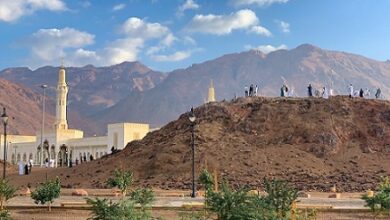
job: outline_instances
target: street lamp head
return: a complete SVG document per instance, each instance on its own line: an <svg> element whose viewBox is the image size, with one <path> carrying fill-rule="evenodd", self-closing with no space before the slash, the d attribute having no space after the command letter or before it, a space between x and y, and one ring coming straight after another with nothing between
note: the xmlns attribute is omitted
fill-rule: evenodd
<svg viewBox="0 0 390 220"><path fill-rule="evenodd" d="M46 84L42 84L41 87L42 88L44 89L48 87L47 86Z"/></svg>
<svg viewBox="0 0 390 220"><path fill-rule="evenodd" d="M1 116L2 120L4 125L7 125L8 119L8 115L6 113L6 109L7 108L3 107L3 114Z"/></svg>
<svg viewBox="0 0 390 220"><path fill-rule="evenodd" d="M189 114L189 119L193 124L195 122L196 118L195 114L194 113L193 107L191 107L190 116Z"/></svg>

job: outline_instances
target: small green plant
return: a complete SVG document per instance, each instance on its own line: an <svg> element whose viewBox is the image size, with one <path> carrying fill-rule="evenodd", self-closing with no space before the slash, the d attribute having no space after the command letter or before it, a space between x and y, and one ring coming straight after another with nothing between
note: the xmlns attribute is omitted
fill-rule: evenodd
<svg viewBox="0 0 390 220"><path fill-rule="evenodd" d="M205 201L204 203L205 207L204 212L204 216L207 216L208 214L207 209L208 211L208 200L207 198L212 194L214 185L214 180L212 176L208 171L207 169L203 169L200 174L199 177L199 181L203 186L205 189Z"/></svg>
<svg viewBox="0 0 390 220"><path fill-rule="evenodd" d="M222 220L238 220L245 219L268 220L285 220L289 219L292 206L292 204L297 197L297 192L288 186L285 182L277 180L270 180L272 181L265 180L265 189L268 195L264 196L254 195L250 194L248 189L244 188L240 188L236 190L231 189L226 183L222 184L220 192L209 191L210 192L206 200L209 207L209 210L217 215L217 219Z"/></svg>
<svg viewBox="0 0 390 220"><path fill-rule="evenodd" d="M143 210L137 210L135 207L135 202L131 199L123 199L115 203L106 199L98 199L100 198L91 199L87 198L87 203L92 206L92 210L93 216L87 219L92 220L125 220L129 219L134 220L150 220L151 218L150 213Z"/></svg>
<svg viewBox="0 0 390 220"><path fill-rule="evenodd" d="M366 204L365 206L369 207L374 213L376 215L384 214L389 215L390 213L390 181L389 177L381 177L381 181L378 188L378 192L372 197L367 196L369 195L364 195L361 199L365 200Z"/></svg>
<svg viewBox="0 0 390 220"><path fill-rule="evenodd" d="M292 203L297 199L297 191L288 186L286 182L278 180L272 180L270 181L266 179L264 179L265 190L268 194L265 198L266 202L270 207L276 211L279 218L288 216L287 215L289 211L290 213Z"/></svg>
<svg viewBox="0 0 390 220"><path fill-rule="evenodd" d="M50 180L40 184L36 189L36 190L31 193L31 197L34 201L37 204L41 204L43 205L47 203L48 205L48 210L51 211L51 204L53 203L54 199L58 198L60 195L61 188L60 184L60 180L58 177L54 180Z"/></svg>
<svg viewBox="0 0 390 220"><path fill-rule="evenodd" d="M204 187L206 191L212 191L213 189L214 183L212 175L209 173L207 169L203 169L200 174L199 177L199 181Z"/></svg>
<svg viewBox="0 0 390 220"><path fill-rule="evenodd" d="M130 171L128 171L116 169L114 172L114 177L107 180L107 184L112 187L118 187L121 192L123 197L125 197L129 188L133 181L133 173Z"/></svg>
<svg viewBox="0 0 390 220"><path fill-rule="evenodd" d="M0 210L0 220L11 220L11 216L9 211L4 209L5 210Z"/></svg>
<svg viewBox="0 0 390 220"><path fill-rule="evenodd" d="M139 189L134 190L136 191L131 192L131 198L136 204L140 204L142 210L146 210L147 206L151 204L154 200L154 196L153 191L149 188L141 188Z"/></svg>
<svg viewBox="0 0 390 220"><path fill-rule="evenodd" d="M87 204L91 205L92 212L94 215L90 218L87 219L92 220L97 220L110 219L114 219L115 213L117 210L117 204L113 204L112 202L107 199L102 199L96 198L94 199L86 198Z"/></svg>
<svg viewBox="0 0 390 220"><path fill-rule="evenodd" d="M16 190L13 186L9 184L9 181L5 179L1 179L0 182L0 210L3 210L4 208L4 203L11 198L14 197ZM1 214L0 216L1 217ZM0 218L1 219L3 218Z"/></svg>

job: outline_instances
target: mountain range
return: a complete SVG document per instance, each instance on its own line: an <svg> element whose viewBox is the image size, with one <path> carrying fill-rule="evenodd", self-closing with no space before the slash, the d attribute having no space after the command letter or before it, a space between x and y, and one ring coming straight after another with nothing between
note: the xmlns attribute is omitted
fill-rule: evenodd
<svg viewBox="0 0 390 220"><path fill-rule="evenodd" d="M390 93L390 62L381 62L358 55L342 52L322 49L310 44L304 44L290 50L280 50L265 54L257 50L246 51L239 53L228 54L215 59L198 64L194 64L184 69L178 69L168 73L155 71L138 62L125 62L117 65L106 67L95 67L91 65L79 68L72 67L66 68L69 87L69 112L75 112L84 120L83 124L88 134L101 134L105 132L107 123L126 121L150 123L154 127L159 127L176 118L182 113L188 111L191 106L197 106L205 102L210 81L214 84L217 100L231 99L235 97L244 95L244 87L251 84L258 85L260 96L278 96L281 86L285 84L295 91L296 96L306 96L306 88L309 83L319 90L324 86L331 87L335 94L342 95L348 93L348 86L351 82L355 89L367 88L373 91L380 87L384 97L388 97ZM39 86L44 83L49 85L48 96L54 99L58 68L46 66L33 71L27 68L9 68L1 71L0 76L4 79L17 83L34 91L41 93ZM94 125L94 131L84 125L89 122ZM76 120L69 119L71 128L78 126L70 122Z"/></svg>

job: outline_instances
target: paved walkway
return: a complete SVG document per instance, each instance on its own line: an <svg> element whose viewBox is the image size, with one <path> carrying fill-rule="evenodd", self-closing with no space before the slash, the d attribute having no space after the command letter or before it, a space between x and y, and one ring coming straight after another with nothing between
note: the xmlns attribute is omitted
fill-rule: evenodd
<svg viewBox="0 0 390 220"><path fill-rule="evenodd" d="M298 198L299 202L297 204L298 208L301 207L332 207L332 209L367 209L367 207L364 207L365 202L363 200L356 198L347 198L343 199L327 198L317 198ZM201 197L196 198L184 197L157 197L152 206L153 207L181 208L184 205L188 205L192 204L196 205L200 205L205 200ZM7 207L30 207L37 206L31 198L27 196L18 196L11 199L7 202ZM54 207L59 207L64 202L84 202L86 197L70 196L62 196L55 200L53 204ZM101 198L105 198L110 199L114 201L118 201L121 197L98 197ZM94 198L92 195L87 198Z"/></svg>

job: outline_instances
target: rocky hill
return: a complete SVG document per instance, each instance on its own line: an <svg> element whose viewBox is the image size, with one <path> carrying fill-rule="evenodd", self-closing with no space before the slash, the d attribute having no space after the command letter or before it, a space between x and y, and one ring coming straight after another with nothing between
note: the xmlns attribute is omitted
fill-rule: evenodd
<svg viewBox="0 0 390 220"><path fill-rule="evenodd" d="M263 177L284 179L299 189L312 190L328 190L334 183L341 191L361 191L374 188L380 176L390 175L390 147L390 101L374 100L336 96L329 99L313 98L272 98L256 97L206 104L195 109L196 118L196 167L197 173L207 165L208 169L217 171L219 178L236 185L247 185L254 188L261 187ZM92 162L85 163L75 167L49 171L49 177L60 175L65 186L82 187L103 187L106 180L117 167L134 170L137 185L152 186L162 188L189 189L191 174L190 124L187 112L159 130L149 133L143 140L131 142L123 151ZM43 173L29 176L29 181L44 177ZM20 177L11 177L15 183L26 184L26 180L21 181Z"/></svg>
<svg viewBox="0 0 390 220"><path fill-rule="evenodd" d="M125 62L120 64L106 67L96 67L89 65L80 68L72 67L66 68L67 76L67 81L69 88L68 103L70 108L76 112L84 116L90 115L115 104L120 100L124 98L133 91L145 91L154 87L165 78L165 74L152 70L138 62ZM49 97L55 98L55 93L58 77L58 67L46 66L33 71L27 68L9 68L0 72L0 76L6 79L23 85L41 93L40 85L44 84L48 85L47 93Z"/></svg>
<svg viewBox="0 0 390 220"><path fill-rule="evenodd" d="M2 107L5 107L9 116L8 129L8 134L12 134L35 135L35 131L40 131L41 127L42 107L42 97L39 93L35 92L28 88L0 78L0 104L1 108L0 111L2 115ZM45 126L47 128L51 127L54 121L53 115L48 112L45 116L46 121ZM3 134L3 126L1 122L1 134Z"/></svg>
<svg viewBox="0 0 390 220"><path fill-rule="evenodd" d="M295 91L296 96L306 96L306 87L310 83L319 90L323 86L332 87L336 94L346 94L348 85L352 82L356 89L368 88L373 91L380 87L386 98L390 96L390 63L376 61L357 55L341 52L325 50L309 44L305 44L290 50L280 50L267 54L253 50L240 53L230 54L199 64L195 64L188 68L176 70L170 73L164 81L152 89L142 92L134 91L126 98L115 105L93 116L96 121L118 121L122 120L133 121L146 121L157 126L162 125L178 117L182 112L187 111L192 106L197 106L203 104L207 95L207 89L212 79L216 90L217 100L230 99L236 96L244 96L244 85L257 84L261 87L259 93L265 96L279 96L280 88L284 82Z"/></svg>
<svg viewBox="0 0 390 220"><path fill-rule="evenodd" d="M22 85L14 83L4 79L0 78L0 114L2 114L2 107L6 107L7 113L10 117L8 127L8 134L33 135L40 131L42 120L42 94ZM80 128L86 131L86 135L92 135L100 132L103 130L93 121L83 117L78 112L70 110L68 117L68 122L71 128ZM50 97L46 97L45 125L45 129L49 130L53 128L55 109L55 101Z"/></svg>

